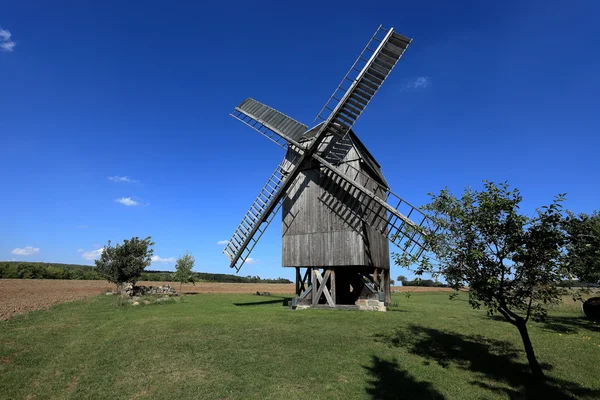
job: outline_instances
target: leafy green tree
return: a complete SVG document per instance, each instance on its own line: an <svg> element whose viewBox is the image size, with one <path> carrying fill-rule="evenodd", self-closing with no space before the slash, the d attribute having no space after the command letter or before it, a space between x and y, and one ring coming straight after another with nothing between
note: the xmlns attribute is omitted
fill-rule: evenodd
<svg viewBox="0 0 600 400"><path fill-rule="evenodd" d="M397 281L398 281L404 284L404 282L408 281L408 280L404 275L400 275L397 277Z"/></svg>
<svg viewBox="0 0 600 400"><path fill-rule="evenodd" d="M176 270L174 274L173 273L173 278L176 282L180 282L180 291L184 282L192 282L195 286L195 277L192 271L195 261L194 257L187 252L183 256L179 257L176 262Z"/></svg>
<svg viewBox="0 0 600 400"><path fill-rule="evenodd" d="M569 211L564 223L564 227L568 235L567 247L567 260L566 265L569 271L580 280L589 283L600 283L600 213L595 211L589 215L584 213L576 215Z"/></svg>
<svg viewBox="0 0 600 400"><path fill-rule="evenodd" d="M450 287L457 289L469 286L469 302L473 308L485 307L490 315L499 313L519 331L533 376L542 379L543 372L536 358L527 328L528 319L542 319L546 316L548 304L559 302L561 292L557 285L564 276L561 262L566 237L561 226L563 220L561 203L565 195L558 195L552 203L539 209L533 217L520 214L521 193L516 189L510 190L508 183L496 184L484 181L484 190L478 191L467 188L460 199L445 189L438 195L430 195L433 201L424 208L439 227L437 232L430 231L424 239L432 257L423 257L420 261L405 255L394 254L395 263L404 267L416 265L416 274L430 273L436 276L444 276Z"/></svg>
<svg viewBox="0 0 600 400"><path fill-rule="evenodd" d="M109 281L119 286L126 282L130 282L135 283L145 268L150 265L153 252L152 247L155 243L148 237L142 240L137 237L132 237L131 239L123 241L123 244L117 244L114 248L109 240L107 247L105 246L99 260L95 260L96 267L96 271Z"/></svg>

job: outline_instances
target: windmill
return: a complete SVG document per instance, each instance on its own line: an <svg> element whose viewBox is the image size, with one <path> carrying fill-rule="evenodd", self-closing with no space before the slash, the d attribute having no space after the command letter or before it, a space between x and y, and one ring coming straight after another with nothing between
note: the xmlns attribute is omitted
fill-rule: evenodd
<svg viewBox="0 0 600 400"><path fill-rule="evenodd" d="M313 122L315 126L311 128L264 104L248 97L230 114L286 150L285 157L269 178L223 250L238 272L281 207L282 211L282 265L296 269L296 296L291 304L295 307L317 307L381 309L390 301L390 274L389 241L405 252L417 256L423 252L423 238L432 222L418 209L391 192L378 163L351 129L412 41L408 38L380 26Z"/></svg>

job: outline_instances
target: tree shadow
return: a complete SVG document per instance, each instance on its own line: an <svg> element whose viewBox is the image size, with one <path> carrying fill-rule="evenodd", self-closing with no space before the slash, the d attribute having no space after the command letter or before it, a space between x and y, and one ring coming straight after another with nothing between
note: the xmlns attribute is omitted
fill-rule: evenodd
<svg viewBox="0 0 600 400"><path fill-rule="evenodd" d="M593 332L600 332L600 324L584 317L549 317L544 321L542 323L544 329L550 330L561 333L579 333L581 329Z"/></svg>
<svg viewBox="0 0 600 400"><path fill-rule="evenodd" d="M600 323L594 321L581 316L548 316L545 320L540 322L543 329L553 331L559 333L569 334L578 333L582 330L585 330L593 332L600 332ZM487 316L484 318L504 322L508 322L501 316L496 315L492 316Z"/></svg>
<svg viewBox="0 0 600 400"><path fill-rule="evenodd" d="M371 398L375 400L416 399L444 399L443 395L433 388L431 383L427 382L420 382L416 380L405 371L401 370L396 360L389 361L373 355L370 366L363 366L369 373L372 377L368 382L369 386L365 390Z"/></svg>
<svg viewBox="0 0 600 400"><path fill-rule="evenodd" d="M249 306L264 305L282 303L283 306L287 306L289 301L293 298L292 297L270 296L264 296L264 297L273 299L274 300L260 301L253 302L239 303L232 303L236 306Z"/></svg>
<svg viewBox="0 0 600 400"><path fill-rule="evenodd" d="M478 335L465 335L455 332L440 330L412 325L402 330L398 329L390 334L378 334L375 339L391 346L407 348L410 353L423 357L425 366L434 361L443 368L455 367L473 372L476 379L471 384L505 395L512 399L532 398L565 399L600 396L600 390L594 390L583 387L576 383L560 379L549 377L540 382L536 382L532 377L529 370L528 364L518 361L523 352L517 349L509 342L488 338ZM549 364L542 364L542 368L546 371L553 369Z"/></svg>

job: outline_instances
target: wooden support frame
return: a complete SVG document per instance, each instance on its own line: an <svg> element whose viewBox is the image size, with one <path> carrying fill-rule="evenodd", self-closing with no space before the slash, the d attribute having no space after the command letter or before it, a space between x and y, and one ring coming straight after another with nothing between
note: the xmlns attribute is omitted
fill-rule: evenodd
<svg viewBox="0 0 600 400"><path fill-rule="evenodd" d="M323 308L334 308L355 307L355 301L359 299L375 299L382 301L387 305L391 302L390 277L390 270L382 268L357 267L353 268L343 267L296 267L296 304L304 306Z"/></svg>
<svg viewBox="0 0 600 400"><path fill-rule="evenodd" d="M313 307L318 305L322 295L324 295L327 303L329 307L335 308L336 304L335 299L335 273L333 269L324 269L324 273L322 275L318 268L313 268L313 282L312 286L313 294L312 303ZM331 279L333 275L333 282Z"/></svg>

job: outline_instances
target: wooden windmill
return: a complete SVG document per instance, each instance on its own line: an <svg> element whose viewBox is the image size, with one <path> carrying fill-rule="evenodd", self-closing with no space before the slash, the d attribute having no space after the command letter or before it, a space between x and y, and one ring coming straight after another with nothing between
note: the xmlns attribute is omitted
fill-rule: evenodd
<svg viewBox="0 0 600 400"><path fill-rule="evenodd" d="M256 198L224 250L231 262L231 267L239 270L278 211L282 207L282 265L296 269L296 296L293 306L381 308L390 301L390 276L389 241L412 255L419 255L423 250L422 239L431 222L422 212L391 192L378 164L353 131L352 127L412 41L392 29L386 30L380 26L315 120L318 124L311 128L251 98L241 103L231 115L253 128L286 150L286 154Z"/></svg>

